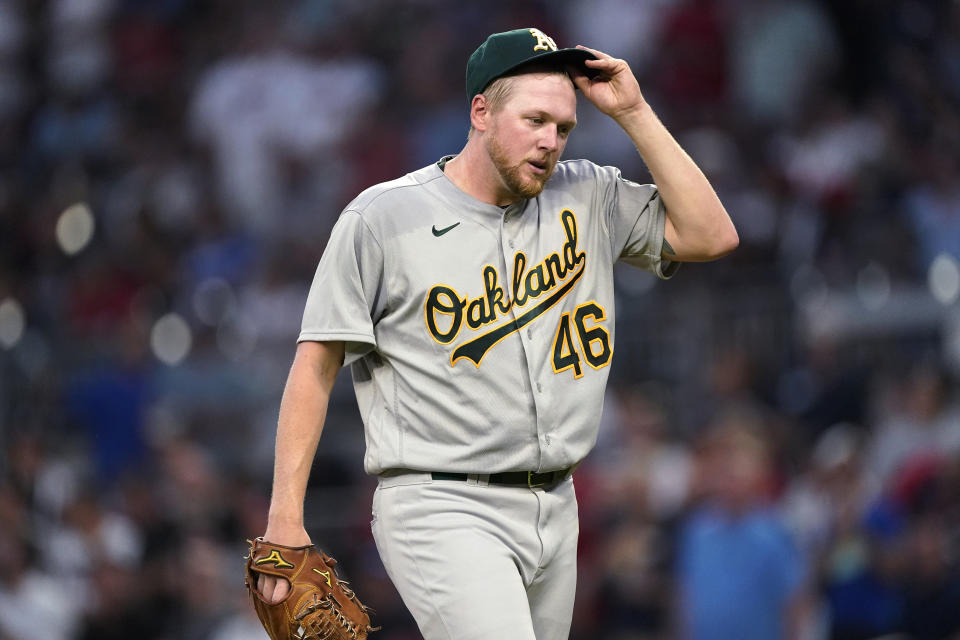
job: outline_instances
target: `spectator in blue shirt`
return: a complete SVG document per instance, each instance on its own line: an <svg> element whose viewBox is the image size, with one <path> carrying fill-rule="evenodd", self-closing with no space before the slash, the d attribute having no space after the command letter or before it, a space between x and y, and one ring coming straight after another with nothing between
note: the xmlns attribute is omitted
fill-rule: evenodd
<svg viewBox="0 0 960 640"><path fill-rule="evenodd" d="M677 558L677 581L679 589L680 637L692 640L773 640L797 637L804 623L805 585L808 568L785 528L767 502L772 487L772 471L770 451L759 420L750 413L725 415L705 438L701 461L703 500L682 525Z"/></svg>

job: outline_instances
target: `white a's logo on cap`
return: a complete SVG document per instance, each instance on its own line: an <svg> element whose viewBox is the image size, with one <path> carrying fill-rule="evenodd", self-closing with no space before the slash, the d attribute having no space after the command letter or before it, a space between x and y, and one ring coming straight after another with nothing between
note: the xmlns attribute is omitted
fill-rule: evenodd
<svg viewBox="0 0 960 640"><path fill-rule="evenodd" d="M534 28L529 29L532 36L537 39L537 44L533 48L534 51L542 50L543 51L557 51L557 46L554 41L554 40L538 29Z"/></svg>

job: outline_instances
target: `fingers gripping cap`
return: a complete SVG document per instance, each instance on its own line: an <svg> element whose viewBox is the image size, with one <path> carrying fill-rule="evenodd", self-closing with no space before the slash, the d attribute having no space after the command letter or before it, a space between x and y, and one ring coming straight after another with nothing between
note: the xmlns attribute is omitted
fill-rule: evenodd
<svg viewBox="0 0 960 640"><path fill-rule="evenodd" d="M577 48L558 49L552 38L536 28L524 28L490 35L474 52L468 60L466 72L466 84L467 96L469 100L486 89L492 81L528 63L535 62L551 62L559 65L568 64L583 65L584 60L595 59L593 53Z"/></svg>

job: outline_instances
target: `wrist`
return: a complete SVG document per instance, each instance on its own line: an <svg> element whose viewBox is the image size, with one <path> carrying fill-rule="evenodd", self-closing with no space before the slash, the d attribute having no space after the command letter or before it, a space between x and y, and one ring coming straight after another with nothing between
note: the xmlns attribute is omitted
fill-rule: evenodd
<svg viewBox="0 0 960 640"><path fill-rule="evenodd" d="M268 513L268 523L272 523L284 526L302 526L304 522L303 513L292 514L271 512Z"/></svg>
<svg viewBox="0 0 960 640"><path fill-rule="evenodd" d="M263 535L264 539L271 542L288 546L303 546L311 543L309 536L306 532L302 519L300 521L290 520L278 520L271 518L268 522L266 529Z"/></svg>
<svg viewBox="0 0 960 640"><path fill-rule="evenodd" d="M283 509L272 506L268 512L268 528L274 527L281 527L286 529L304 526L304 518L302 508L290 509Z"/></svg>
<svg viewBox="0 0 960 640"><path fill-rule="evenodd" d="M658 121L655 113L650 105L646 101L642 101L637 104L622 110L616 113L612 118L624 129L630 130L636 127L642 127L654 122Z"/></svg>

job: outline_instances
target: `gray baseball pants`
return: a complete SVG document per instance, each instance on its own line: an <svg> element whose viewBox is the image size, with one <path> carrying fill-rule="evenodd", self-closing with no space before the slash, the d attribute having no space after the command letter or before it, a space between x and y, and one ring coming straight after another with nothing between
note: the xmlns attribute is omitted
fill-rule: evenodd
<svg viewBox="0 0 960 640"><path fill-rule="evenodd" d="M576 553L579 528L576 498L572 479L568 478L552 489L489 485L484 475L471 475L467 481L433 479L429 473L409 473L381 478L374 495L372 529L377 547L387 572L426 640L566 640L569 634L576 586Z"/></svg>

